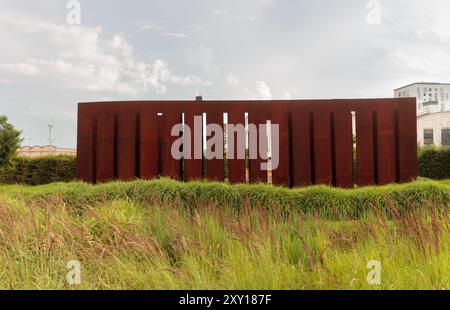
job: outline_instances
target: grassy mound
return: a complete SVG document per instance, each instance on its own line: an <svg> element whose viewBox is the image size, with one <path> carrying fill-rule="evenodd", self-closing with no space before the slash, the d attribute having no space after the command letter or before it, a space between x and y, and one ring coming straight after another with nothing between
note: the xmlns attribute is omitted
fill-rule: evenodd
<svg viewBox="0 0 450 310"><path fill-rule="evenodd" d="M423 209L424 205L432 206L437 210L447 211L450 204L450 181L440 181L422 180L407 184L396 184L378 187L367 187L347 190L322 186L315 186L307 188L290 189L265 185L231 185L223 183L199 182L182 183L167 179L150 181L116 182L98 185L91 185L83 183L59 183L36 187L14 186L5 186L1 187L6 193L32 198L55 196L61 197L65 203L75 208L80 208L102 202L117 200L124 200L136 202L142 204L150 203L155 204L174 204L190 210L206 205L215 205L221 208L229 208L239 211L247 207L260 208L285 212L297 212L316 215L324 218L337 220L362 218L374 212L389 214L394 210L399 213L413 209Z"/></svg>

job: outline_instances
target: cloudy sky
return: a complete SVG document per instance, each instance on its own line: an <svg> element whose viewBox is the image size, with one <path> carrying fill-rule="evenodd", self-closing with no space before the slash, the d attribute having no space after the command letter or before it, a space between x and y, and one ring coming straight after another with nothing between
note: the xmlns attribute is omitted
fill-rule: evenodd
<svg viewBox="0 0 450 310"><path fill-rule="evenodd" d="M192 99L199 93L207 99L275 99L392 97L394 88L416 81L450 82L450 0L421 1L415 0L309 0L127 0L81 0L81 24L68 24L76 20L66 0L0 0L0 114L5 114L15 126L23 131L24 145L47 144L48 124L54 124L55 144L62 147L76 147L76 103L82 101L156 99ZM378 4L381 9L378 19Z"/></svg>

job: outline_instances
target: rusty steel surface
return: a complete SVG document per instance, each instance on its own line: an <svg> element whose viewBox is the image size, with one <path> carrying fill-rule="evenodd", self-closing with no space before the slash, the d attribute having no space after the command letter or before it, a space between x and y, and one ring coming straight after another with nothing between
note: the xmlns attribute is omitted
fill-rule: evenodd
<svg viewBox="0 0 450 310"><path fill-rule="evenodd" d="M139 157L140 165L140 177L143 179L152 179L158 177L158 122L158 118L157 114L152 111L143 110L140 115L140 159Z"/></svg>
<svg viewBox="0 0 450 310"><path fill-rule="evenodd" d="M347 188L357 185L361 186L397 182L407 182L417 177L416 111L414 98L397 98L393 99L310 100L250 101L145 101L80 103L78 107L77 152L77 178L86 182L97 183L114 180L151 179L162 176L185 181L204 179L219 181L227 180L231 183L265 183L269 181L267 170L261 170L259 166L267 160L261 157L260 143L262 148L272 139L266 132L256 131L257 141L247 141L253 153L247 154L246 158L219 158L201 159L206 147L203 143L195 151L194 140L206 133L202 123L194 128L194 117L205 115L207 124L217 124L226 131L225 117L229 124L246 124L246 114L249 123L258 126L270 122L279 126L279 165L271 172L273 184L295 187L317 184L325 184ZM172 136L172 126L183 123L191 128L190 141L182 140L191 143L190 155L176 160L171 153L172 144L181 136ZM238 147L246 149L241 140L240 146L236 135L234 139L227 138L228 142L234 140L233 146L228 145L228 149L234 148L236 154ZM356 144L352 140L352 134L355 134Z"/></svg>
<svg viewBox="0 0 450 310"><path fill-rule="evenodd" d="M261 170L261 164L265 161L266 156L261 156L260 152L266 152L267 149L265 143L260 143L262 139L268 141L268 136L267 132L256 130L253 134L256 136L254 142L249 138L249 147L250 153L254 152L249 157L249 179L251 183L268 183L268 174L267 170ZM268 119L268 114L266 109L251 111L248 116L248 123L255 124L258 128L260 124L267 124ZM261 151L258 147L262 146ZM253 133L251 133L249 131L249 136Z"/></svg>
<svg viewBox="0 0 450 310"><path fill-rule="evenodd" d="M195 135L203 135L203 128L194 128L194 117L202 117L202 113L197 111L189 110L184 113L185 120L185 124L191 128L191 135L190 139L191 149L189 153L190 160L184 160L184 181L190 181L199 180L203 179L203 160L198 158L203 154L195 154L199 152L195 148L194 139L195 141ZM203 138L200 144L203 150ZM197 130L197 133L194 131Z"/></svg>
<svg viewBox="0 0 450 310"><path fill-rule="evenodd" d="M206 163L207 179L211 181L224 181L225 179L224 158L223 160L224 154L224 149L222 149L221 158L215 158L207 160ZM206 124L216 124L220 126L223 133L224 128L224 119L222 111L209 111L206 116ZM218 133L206 133L208 138L214 136L218 135ZM223 134L220 138L223 146L224 137ZM211 151L216 151L215 148Z"/></svg>

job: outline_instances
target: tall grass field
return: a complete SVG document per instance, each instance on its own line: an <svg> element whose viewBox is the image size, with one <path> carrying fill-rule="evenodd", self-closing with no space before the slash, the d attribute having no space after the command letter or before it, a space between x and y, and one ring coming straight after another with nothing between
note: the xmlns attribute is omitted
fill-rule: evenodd
<svg viewBox="0 0 450 310"><path fill-rule="evenodd" d="M296 289L429 289L438 290L450 288L450 181L432 181L423 179L409 184L347 190L318 186L293 190L265 185L232 185L202 182L182 183L163 179L153 181L115 182L107 184L59 183L36 187L18 186L0 186L0 289ZM79 262L79 282L74 284L68 280L71 261Z"/></svg>

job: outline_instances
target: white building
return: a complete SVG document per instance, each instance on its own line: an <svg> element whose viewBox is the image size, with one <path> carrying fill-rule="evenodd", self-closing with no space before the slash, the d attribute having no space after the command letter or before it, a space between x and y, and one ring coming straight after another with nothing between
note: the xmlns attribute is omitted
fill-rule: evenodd
<svg viewBox="0 0 450 310"><path fill-rule="evenodd" d="M58 148L56 146L50 145L46 145L44 146L24 146L18 149L18 154L22 156L29 157L39 157L53 155L65 155L76 156L76 149Z"/></svg>
<svg viewBox="0 0 450 310"><path fill-rule="evenodd" d="M450 83L432 83L421 82L410 84L405 86L394 90L394 98L411 97L415 97L417 101L417 110L418 114L425 113L432 113L444 111L450 111Z"/></svg>
<svg viewBox="0 0 450 310"><path fill-rule="evenodd" d="M417 101L417 140L420 145L441 145L450 146L450 83L431 83L421 82L407 85L403 87L394 90L394 95L396 98L409 97L415 97Z"/></svg>
<svg viewBox="0 0 450 310"><path fill-rule="evenodd" d="M445 112L427 113L418 114L417 120L417 124L418 140L419 144L424 145L439 145L450 146L450 111Z"/></svg>

